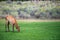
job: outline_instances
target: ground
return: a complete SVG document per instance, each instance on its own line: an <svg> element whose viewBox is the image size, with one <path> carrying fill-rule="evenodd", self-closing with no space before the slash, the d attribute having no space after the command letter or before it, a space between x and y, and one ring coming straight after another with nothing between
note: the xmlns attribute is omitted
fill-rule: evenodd
<svg viewBox="0 0 60 40"><path fill-rule="evenodd" d="M5 32L5 20L0 20L0 40L60 40L60 35L59 37L60 33L60 21L58 20L37 20L39 21L33 20L28 20L30 19L26 20L24 20L20 19L22 20L17 20L18 24L20 27L21 32L17 32L16 27L15 30L16 31L12 32L12 26L10 24L10 32Z"/></svg>

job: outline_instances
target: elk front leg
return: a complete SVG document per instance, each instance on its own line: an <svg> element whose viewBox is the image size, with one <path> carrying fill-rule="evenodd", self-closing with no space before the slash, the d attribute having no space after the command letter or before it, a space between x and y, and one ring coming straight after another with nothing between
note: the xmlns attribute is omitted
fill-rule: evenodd
<svg viewBox="0 0 60 40"><path fill-rule="evenodd" d="M7 33L8 22L9 21L6 21L5 26L5 30Z"/></svg>
<svg viewBox="0 0 60 40"><path fill-rule="evenodd" d="M14 33L14 23L13 25L13 29L12 27Z"/></svg>
<svg viewBox="0 0 60 40"><path fill-rule="evenodd" d="M7 24L5 24L5 30L7 33Z"/></svg>

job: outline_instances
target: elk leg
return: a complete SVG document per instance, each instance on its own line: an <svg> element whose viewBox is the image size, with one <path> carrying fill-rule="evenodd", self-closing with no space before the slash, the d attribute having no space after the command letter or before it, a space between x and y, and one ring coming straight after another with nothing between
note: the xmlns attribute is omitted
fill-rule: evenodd
<svg viewBox="0 0 60 40"><path fill-rule="evenodd" d="M13 33L14 31L14 23L13 25Z"/></svg>
<svg viewBox="0 0 60 40"><path fill-rule="evenodd" d="M6 21L5 26L5 31L7 32L8 21Z"/></svg>
<svg viewBox="0 0 60 40"><path fill-rule="evenodd" d="M9 28L9 24L10 24L8 20L8 31L10 31Z"/></svg>
<svg viewBox="0 0 60 40"><path fill-rule="evenodd" d="M5 30L7 33L7 24L5 24Z"/></svg>

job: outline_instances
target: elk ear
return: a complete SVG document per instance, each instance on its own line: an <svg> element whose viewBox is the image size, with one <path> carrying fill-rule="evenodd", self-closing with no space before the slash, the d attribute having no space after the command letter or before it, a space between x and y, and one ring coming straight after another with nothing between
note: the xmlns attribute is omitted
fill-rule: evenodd
<svg viewBox="0 0 60 40"><path fill-rule="evenodd" d="M20 27L19 25L17 30L18 30L19 33L20 31Z"/></svg>
<svg viewBox="0 0 60 40"><path fill-rule="evenodd" d="M18 29L18 27L15 28Z"/></svg>
<svg viewBox="0 0 60 40"><path fill-rule="evenodd" d="M18 28L18 32L20 32L20 28Z"/></svg>
<svg viewBox="0 0 60 40"><path fill-rule="evenodd" d="M20 28L20 26L17 27Z"/></svg>

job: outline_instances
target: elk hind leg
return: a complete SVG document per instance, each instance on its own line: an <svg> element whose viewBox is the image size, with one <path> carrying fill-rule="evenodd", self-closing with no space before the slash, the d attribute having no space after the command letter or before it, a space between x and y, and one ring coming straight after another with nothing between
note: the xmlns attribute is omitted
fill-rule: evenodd
<svg viewBox="0 0 60 40"><path fill-rule="evenodd" d="M8 20L8 31L10 31L9 28L9 24L10 24Z"/></svg>

